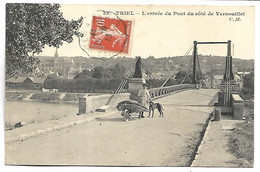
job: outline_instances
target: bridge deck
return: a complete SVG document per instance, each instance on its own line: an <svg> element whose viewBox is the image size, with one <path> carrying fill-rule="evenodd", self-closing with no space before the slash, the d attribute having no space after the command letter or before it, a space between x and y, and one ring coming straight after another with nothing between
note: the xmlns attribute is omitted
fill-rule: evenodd
<svg viewBox="0 0 260 172"><path fill-rule="evenodd" d="M187 105L196 106L208 106L208 105L212 99L216 94L218 90L214 89L202 89L198 90L189 90L173 94L169 96L164 97L157 100L156 101L166 105L170 104L171 105L184 105L189 106Z"/></svg>
<svg viewBox="0 0 260 172"><path fill-rule="evenodd" d="M6 164L36 164L40 165L53 164L94 165L110 165L133 166L189 166L196 147L200 139L200 134L213 108L206 106L217 92L217 90L189 90L178 93L155 100L163 105L165 114L164 118L160 118L156 110L154 118L147 118L147 113L145 113L145 118L140 120L135 118L125 123L119 111L109 116L104 116L104 113L99 113L100 117L92 121L85 124L72 127L49 133L45 135L18 142L10 143L6 145Z"/></svg>

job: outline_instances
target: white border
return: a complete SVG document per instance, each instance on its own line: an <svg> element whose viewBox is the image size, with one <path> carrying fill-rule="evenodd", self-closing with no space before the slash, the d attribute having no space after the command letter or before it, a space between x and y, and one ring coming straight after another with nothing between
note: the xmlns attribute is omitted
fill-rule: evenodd
<svg viewBox="0 0 260 172"><path fill-rule="evenodd" d="M231 172L236 171L259 171L260 167L259 162L259 129L258 124L259 120L257 116L259 111L258 105L259 105L258 101L259 95L258 87L259 79L255 77L255 155L254 168L249 169L235 168L189 168L159 167L155 168L147 167L105 167L78 167L74 166L66 167L52 167L18 166L4 166L4 158L5 154L4 147L4 116L3 118L4 112L4 60L5 56L4 52L5 44L5 3L20 3L24 2L39 3L45 2L46 3L81 4L137 4L141 5L143 4L166 5L208 5L243 6L255 6L255 48L255 76L259 76L258 75L260 69L256 67L260 65L259 63L260 53L259 54L260 40L259 41L260 35L259 33L260 29L260 1L203 1L195 0L191 1L187 0L173 0L170 2L166 0L100 0L72 0L47 0L43 1L37 0L22 0L5 0L0 2L1 6L0 14L1 18L0 22L1 28L1 42L0 73L0 125L0 165L0 171L27 171L25 172L34 171L63 171L63 172L75 170L80 171L84 171L88 170L95 171L123 171L137 170L144 171L173 171L173 170L189 172L192 171L218 171L222 170Z"/></svg>

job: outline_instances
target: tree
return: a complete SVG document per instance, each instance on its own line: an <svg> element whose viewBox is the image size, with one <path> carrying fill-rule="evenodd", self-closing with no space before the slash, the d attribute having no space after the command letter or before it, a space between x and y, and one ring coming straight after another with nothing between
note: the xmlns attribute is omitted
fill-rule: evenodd
<svg viewBox="0 0 260 172"><path fill-rule="evenodd" d="M104 77L104 68L99 66L96 66L93 71L92 77L95 78L96 78L100 79Z"/></svg>
<svg viewBox="0 0 260 172"><path fill-rule="evenodd" d="M184 71L179 71L176 75L176 77L175 78L177 83L180 84L182 81L184 82L182 83L188 84L191 84L192 82L192 74L188 74L187 77L186 75L186 72ZM184 78L186 79L184 81L183 80ZM186 77L186 78L185 77L185 75Z"/></svg>
<svg viewBox="0 0 260 172"><path fill-rule="evenodd" d="M63 44L63 40L69 43L73 41L73 36L83 36L78 30L82 23L83 18L82 17L77 20L73 20L69 21L64 18L62 12L59 10L60 6L59 4L34 4L12 3L8 3L6 6L6 66L5 73L12 76L16 75L20 71L27 73L32 73L35 69L35 64L38 63L38 59L33 55L40 53L45 46L52 46L57 48Z"/></svg>
<svg viewBox="0 0 260 172"><path fill-rule="evenodd" d="M43 86L43 88L50 89L60 89L60 88L62 84L62 80L60 79L48 79L48 78L44 81Z"/></svg>
<svg viewBox="0 0 260 172"><path fill-rule="evenodd" d="M183 83L186 84L191 84L193 83L192 78L193 74L191 72L186 76L186 74L186 72L184 71L179 71L176 75L175 80L176 78L176 83L180 84L184 78L186 79L184 81ZM201 72L197 71L196 73L197 79L197 81L202 80L206 79L205 78L205 74ZM185 76L187 77L185 78Z"/></svg>
<svg viewBox="0 0 260 172"><path fill-rule="evenodd" d="M107 81L106 88L106 90L116 90L122 81L122 80L118 78L116 79L112 79Z"/></svg>
<svg viewBox="0 0 260 172"><path fill-rule="evenodd" d="M252 72L249 74L244 76L243 79L243 86L242 93L244 94L241 96L245 99L250 99L254 97L254 72Z"/></svg>
<svg viewBox="0 0 260 172"><path fill-rule="evenodd" d="M47 76L47 79L59 79L61 77L57 76L57 74L51 74Z"/></svg>
<svg viewBox="0 0 260 172"><path fill-rule="evenodd" d="M72 79L78 79L83 78L87 79L88 78L92 78L93 72L89 70L84 70L81 72L77 73L75 77Z"/></svg>
<svg viewBox="0 0 260 172"><path fill-rule="evenodd" d="M125 67L121 65L118 63L111 69L112 71L112 77L115 78L123 78L124 76L125 71L126 71Z"/></svg>
<svg viewBox="0 0 260 172"><path fill-rule="evenodd" d="M97 90L105 90L106 86L106 80L100 79L99 79L95 81L94 88L95 92Z"/></svg>

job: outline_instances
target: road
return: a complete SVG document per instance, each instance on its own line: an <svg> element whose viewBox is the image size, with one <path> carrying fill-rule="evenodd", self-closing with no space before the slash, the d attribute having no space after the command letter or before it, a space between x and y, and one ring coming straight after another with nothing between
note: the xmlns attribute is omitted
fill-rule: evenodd
<svg viewBox="0 0 260 172"><path fill-rule="evenodd" d="M202 89L200 90L190 90L174 94L155 100L163 105L165 112L164 118L159 118L159 114L156 110L154 118L148 118L145 112L145 119L132 118L129 122L124 122L119 112L115 112L111 116L98 118L94 120L84 124L67 128L21 142L17 142L6 144L6 164L35 165L94 165L117 166L188 166L191 162L192 157L200 139L200 134L213 108L207 106L218 90Z"/></svg>

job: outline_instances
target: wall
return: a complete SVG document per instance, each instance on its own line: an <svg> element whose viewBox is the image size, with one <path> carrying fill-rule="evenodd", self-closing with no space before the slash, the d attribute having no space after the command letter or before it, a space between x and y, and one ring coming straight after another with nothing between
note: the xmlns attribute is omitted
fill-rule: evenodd
<svg viewBox="0 0 260 172"><path fill-rule="evenodd" d="M107 104L107 102L111 99L113 95L111 94L107 95L103 95L93 96L87 96L86 99L86 113L88 113L92 111L94 111L102 106ZM130 93L121 93L117 95L116 96L110 104L109 103L110 108L115 108L119 102L126 100L130 100Z"/></svg>
<svg viewBox="0 0 260 172"><path fill-rule="evenodd" d="M231 106L232 104L233 115L234 119L240 120L243 119L244 107L244 102L242 98L237 94L232 94L232 102Z"/></svg>

